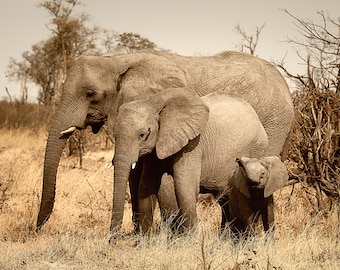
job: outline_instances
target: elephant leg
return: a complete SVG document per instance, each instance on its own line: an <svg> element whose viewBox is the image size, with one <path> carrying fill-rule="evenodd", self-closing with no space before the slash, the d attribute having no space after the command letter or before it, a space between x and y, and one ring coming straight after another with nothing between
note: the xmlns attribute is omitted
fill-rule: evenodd
<svg viewBox="0 0 340 270"><path fill-rule="evenodd" d="M243 224L242 222L236 215L233 211L231 203L229 201L229 197L227 193L226 193L219 195L218 200L218 201L221 207L222 213L221 225L220 232L222 234L219 236L223 239L227 236L226 233L228 232L227 228L229 228L233 240L237 243L239 239L240 234L243 230Z"/></svg>
<svg viewBox="0 0 340 270"><path fill-rule="evenodd" d="M178 199L179 209L180 209L179 213L180 215L178 220L177 223L184 226L184 229L189 229L194 227L194 226L197 222L197 212L196 208L198 192L190 188L185 190L183 189L176 189L176 194Z"/></svg>
<svg viewBox="0 0 340 270"><path fill-rule="evenodd" d="M246 233L249 235L254 235L256 230L256 225L258 222L260 214L261 214L260 211L254 211L253 213L249 214L245 222L246 224Z"/></svg>
<svg viewBox="0 0 340 270"><path fill-rule="evenodd" d="M261 211L262 216L262 220L264 229L264 231L274 230L274 204L273 195L270 196L264 199Z"/></svg>
<svg viewBox="0 0 340 270"><path fill-rule="evenodd" d="M130 172L129 183L130 192L132 207L132 219L134 226L134 232L136 233L140 230L139 226L138 215L138 193L142 169L142 165L143 165L141 161L139 161L136 168Z"/></svg>
<svg viewBox="0 0 340 270"><path fill-rule="evenodd" d="M220 206L223 202L224 218L222 214L222 221L229 222L229 227L232 235L235 240L238 240L243 233L245 232L246 228L246 216L249 211L245 212L248 207L247 198L240 193L237 189L233 188L227 192L229 193L224 195L224 199L220 202Z"/></svg>
<svg viewBox="0 0 340 270"><path fill-rule="evenodd" d="M144 233L149 233L152 226L155 206L156 206L157 198L155 194L151 194L145 195L147 194L142 194L141 198L139 200L139 222L140 230Z"/></svg>
<svg viewBox="0 0 340 270"><path fill-rule="evenodd" d="M222 212L221 227L221 231L225 230L227 224L233 221L230 214L229 207L229 198L227 193L225 193L218 196L218 202L221 208Z"/></svg>
<svg viewBox="0 0 340 270"><path fill-rule="evenodd" d="M163 174L161 167L156 161L156 157L151 154L144 157L143 162L143 167L141 179L139 184L138 195L138 219L140 228L143 233L147 233L150 231L153 221L153 216L157 201L157 195L159 191L161 183L161 178Z"/></svg>
<svg viewBox="0 0 340 270"><path fill-rule="evenodd" d="M179 215L179 209L175 192L175 188L173 178L172 176L166 173L162 175L162 177L159 191L157 195L161 213L162 219L166 227L169 227L174 230L177 230L177 222Z"/></svg>
<svg viewBox="0 0 340 270"><path fill-rule="evenodd" d="M261 210L262 212L262 219L264 231L266 232L265 243L267 245L273 245L275 242L275 235L274 231L275 227L274 218L274 204L273 195L263 199L263 205Z"/></svg>
<svg viewBox="0 0 340 270"><path fill-rule="evenodd" d="M177 200L181 215L180 218L183 219L181 222L185 229L189 229L193 227L197 222L197 204L199 189L199 185L201 173L201 163L199 159L197 159L189 154L186 158L184 153L182 158L175 163L174 168L174 177L175 191Z"/></svg>

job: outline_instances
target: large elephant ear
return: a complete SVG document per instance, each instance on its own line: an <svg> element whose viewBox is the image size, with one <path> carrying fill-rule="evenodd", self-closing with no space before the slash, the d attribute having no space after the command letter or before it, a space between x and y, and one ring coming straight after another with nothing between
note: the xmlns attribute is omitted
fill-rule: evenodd
<svg viewBox="0 0 340 270"><path fill-rule="evenodd" d="M275 191L287 185L289 177L287 169L285 165L278 156L270 156L264 158L265 162L269 163L270 165L269 177L266 184L264 191L264 197L266 198L273 194Z"/></svg>
<svg viewBox="0 0 340 270"><path fill-rule="evenodd" d="M208 121L209 115L209 108L194 91L188 88L170 88L172 89L167 89L158 94L153 98L153 102L157 103L159 107L160 120L159 133L156 145L156 151L158 158L163 159L168 157L180 151L183 147L187 145L189 141L193 139L199 135L205 127Z"/></svg>

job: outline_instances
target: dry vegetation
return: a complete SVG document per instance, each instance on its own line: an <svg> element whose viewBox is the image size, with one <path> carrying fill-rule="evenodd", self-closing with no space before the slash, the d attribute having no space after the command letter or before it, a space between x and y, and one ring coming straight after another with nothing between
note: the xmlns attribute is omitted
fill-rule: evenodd
<svg viewBox="0 0 340 270"><path fill-rule="evenodd" d="M261 233L255 238L245 241L236 246L228 239L220 240L218 236L219 208L214 204L199 204L200 221L197 230L188 235L169 239L167 230L161 225L158 232L147 238L140 236L130 236L119 241L114 245L108 245L108 233L111 206L112 186L112 169L106 168L111 158L111 152L107 150L88 151L83 158L83 169L79 169L79 158L62 156L58 176L55 208L49 221L39 234L34 232L34 226L38 210L40 197L45 143L47 132L35 132L26 129L14 130L1 129L0 135L0 269L159 269L339 269L340 259L340 251L337 232L337 218L335 209L326 217L316 213L310 201L297 185L293 188L288 187L275 194L277 227L275 244L264 245L264 237ZM132 231L130 204L126 202L126 211L123 227L126 232Z"/></svg>

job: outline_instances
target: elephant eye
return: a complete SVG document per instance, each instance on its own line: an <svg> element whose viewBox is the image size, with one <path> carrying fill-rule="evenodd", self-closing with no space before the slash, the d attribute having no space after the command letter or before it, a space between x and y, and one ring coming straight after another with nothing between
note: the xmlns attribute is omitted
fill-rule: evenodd
<svg viewBox="0 0 340 270"><path fill-rule="evenodd" d="M147 140L147 139L149 136L151 132L151 131L149 127L147 131L143 131L139 133L139 139L143 141Z"/></svg>
<svg viewBox="0 0 340 270"><path fill-rule="evenodd" d="M87 98L90 98L94 96L95 92L96 91L91 90L87 90L86 95Z"/></svg>

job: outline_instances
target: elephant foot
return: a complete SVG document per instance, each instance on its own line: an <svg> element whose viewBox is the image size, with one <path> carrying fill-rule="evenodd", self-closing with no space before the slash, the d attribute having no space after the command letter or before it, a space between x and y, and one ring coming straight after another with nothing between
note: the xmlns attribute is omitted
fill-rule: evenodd
<svg viewBox="0 0 340 270"><path fill-rule="evenodd" d="M108 235L108 243L111 245L118 246L122 245L123 246L127 246L136 247L138 243L135 236L136 236L136 233L134 232L129 233L119 232L110 232Z"/></svg>
<svg viewBox="0 0 340 270"><path fill-rule="evenodd" d="M118 241L124 237L124 233L123 233L119 231L110 231L107 236L108 240L108 243L112 245L115 245L117 241Z"/></svg>

